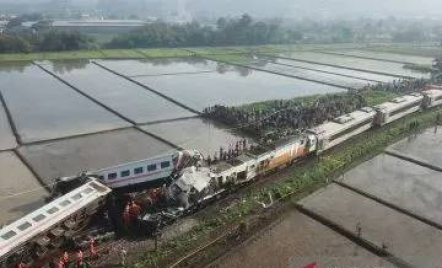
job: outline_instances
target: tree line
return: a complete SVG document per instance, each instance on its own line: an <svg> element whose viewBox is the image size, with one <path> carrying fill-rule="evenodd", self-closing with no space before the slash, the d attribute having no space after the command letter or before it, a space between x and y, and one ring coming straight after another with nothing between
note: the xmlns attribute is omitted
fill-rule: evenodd
<svg viewBox="0 0 442 268"><path fill-rule="evenodd" d="M293 43L302 39L302 33L281 27L279 23L270 22L254 21L251 16L245 14L240 17L230 19L222 18L218 19L215 27L201 25L197 22L193 22L185 24L170 24L159 22L149 24L138 30L120 35L109 42L105 47L114 48L130 48L153 47L173 47L196 46L212 46L235 45L255 45L266 44Z"/></svg>
<svg viewBox="0 0 442 268"><path fill-rule="evenodd" d="M10 34L6 33L0 35L0 53L26 53L35 52L58 51L62 51L86 49L94 47L94 39L78 32L71 32L51 31L41 35L27 34Z"/></svg>
<svg viewBox="0 0 442 268"><path fill-rule="evenodd" d="M294 30L281 27L279 23L271 22L254 21L250 16L246 14L240 17L230 19L220 18L214 26L201 25L200 23L194 22L183 24L170 24L162 22L158 22L147 24L142 28L118 35L109 42L104 44L103 47L108 48L140 48L163 47L208 46L239 45L252 45L286 43L293 43L302 39L302 34ZM41 31L36 27L37 33L7 33L0 35L0 53L22 53L45 51L59 51L85 49L98 47L94 40L87 35L73 31L66 32L54 31ZM10 23L15 27L20 24L18 19Z"/></svg>

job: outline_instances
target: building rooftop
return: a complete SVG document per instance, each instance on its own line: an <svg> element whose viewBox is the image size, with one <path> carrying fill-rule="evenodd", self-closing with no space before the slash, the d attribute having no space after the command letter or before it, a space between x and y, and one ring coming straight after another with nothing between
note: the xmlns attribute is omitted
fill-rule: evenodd
<svg viewBox="0 0 442 268"><path fill-rule="evenodd" d="M54 21L51 23L52 27L140 27L144 26L147 22L138 20L80 20L76 21Z"/></svg>

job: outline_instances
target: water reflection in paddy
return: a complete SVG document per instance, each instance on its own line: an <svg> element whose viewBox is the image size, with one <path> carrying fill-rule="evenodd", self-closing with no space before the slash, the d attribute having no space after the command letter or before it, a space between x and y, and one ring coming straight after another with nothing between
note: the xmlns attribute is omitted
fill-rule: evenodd
<svg viewBox="0 0 442 268"><path fill-rule="evenodd" d="M144 123L186 117L194 116L195 114L155 94L96 65L87 60L83 61L68 61L43 63L43 65L52 71L57 75L77 88L137 123Z"/></svg>
<svg viewBox="0 0 442 268"><path fill-rule="evenodd" d="M0 81L2 81L1 91L11 112L13 118L17 126L18 131L22 138L25 142L63 137L112 129L129 125L129 124L113 114L84 97L46 73L34 65L23 65L11 69L4 65L0 65Z"/></svg>

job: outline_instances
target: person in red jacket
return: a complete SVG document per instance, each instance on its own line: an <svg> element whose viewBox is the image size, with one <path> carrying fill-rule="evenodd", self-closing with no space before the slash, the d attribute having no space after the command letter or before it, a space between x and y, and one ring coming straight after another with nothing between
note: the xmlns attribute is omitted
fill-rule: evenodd
<svg viewBox="0 0 442 268"><path fill-rule="evenodd" d="M66 266L66 264L63 258L60 258L58 262L56 263L56 267L59 268L65 268Z"/></svg>
<svg viewBox="0 0 442 268"><path fill-rule="evenodd" d="M70 259L70 257L67 251L65 251L62 256L62 259L65 265L67 265L69 263Z"/></svg>
<svg viewBox="0 0 442 268"><path fill-rule="evenodd" d="M98 257L98 252L96 248L95 239L94 241L93 237L89 236L89 241L90 257L92 259Z"/></svg>
<svg viewBox="0 0 442 268"><path fill-rule="evenodd" d="M28 268L28 266L25 262L24 264L24 261L21 261L18 265L17 267L20 268Z"/></svg>

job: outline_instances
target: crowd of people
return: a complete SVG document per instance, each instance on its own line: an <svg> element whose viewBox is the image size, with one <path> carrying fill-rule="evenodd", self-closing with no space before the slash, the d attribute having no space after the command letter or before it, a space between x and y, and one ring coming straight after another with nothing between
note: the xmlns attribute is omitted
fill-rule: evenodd
<svg viewBox="0 0 442 268"><path fill-rule="evenodd" d="M423 90L428 82L426 79L415 79L411 80L396 80L391 83L386 84L386 83L367 86L364 90L389 91L388 92L402 93L415 92Z"/></svg>
<svg viewBox="0 0 442 268"><path fill-rule="evenodd" d="M204 110L204 116L227 124L236 126L243 131L253 134L256 137L264 139L277 139L285 136L294 134L297 130L308 128L321 123L325 121L362 107L366 105L364 98L360 95L356 93L346 94L332 95L320 97L312 102L299 101L295 100L282 100L267 102L265 109L254 109L246 110L242 108L219 106L214 106Z"/></svg>
<svg viewBox="0 0 442 268"><path fill-rule="evenodd" d="M422 90L425 86L426 82L422 79L410 80L395 81L389 84L379 84L367 87L360 91L351 91L345 94L338 94L326 95L315 98L308 98L289 100L283 100L269 101L264 103L257 108L229 107L218 105L208 108L203 111L203 115L208 118L222 122L237 127L243 131L250 134L259 139L260 143L267 143L278 140L282 138L296 134L300 131L312 127L360 108L368 105L362 93L369 90L396 92L404 93L418 91Z"/></svg>

